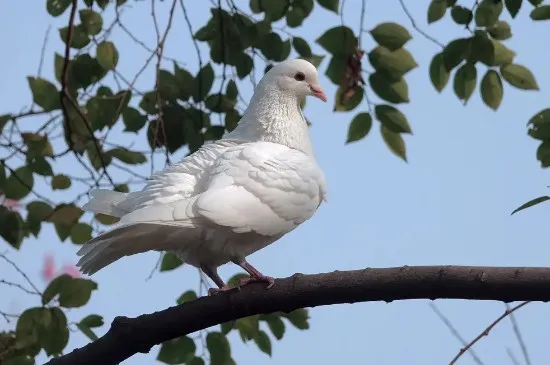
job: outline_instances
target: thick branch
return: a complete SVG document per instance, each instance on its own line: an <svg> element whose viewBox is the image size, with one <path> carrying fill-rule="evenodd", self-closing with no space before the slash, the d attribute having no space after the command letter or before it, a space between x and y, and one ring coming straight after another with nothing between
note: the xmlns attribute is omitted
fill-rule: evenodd
<svg viewBox="0 0 550 365"><path fill-rule="evenodd" d="M299 308L346 303L416 299L451 299L494 300L506 302L525 300L534 301L550 301L550 268L519 268L459 266L411 267L406 266L397 268L368 269L351 271L337 271L330 273L310 275L296 274L291 277L277 280L274 286L269 290L261 283L249 284L242 288L195 300L154 313L140 316L136 318L117 317L106 334L98 340L59 358L50 360L49 365L80 364L117 364L139 352L146 353L156 344L228 321L252 315L280 311L289 312Z"/></svg>

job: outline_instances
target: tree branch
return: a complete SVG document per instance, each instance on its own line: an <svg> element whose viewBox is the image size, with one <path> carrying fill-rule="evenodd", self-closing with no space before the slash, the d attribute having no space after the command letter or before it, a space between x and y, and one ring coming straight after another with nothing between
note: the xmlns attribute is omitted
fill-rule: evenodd
<svg viewBox="0 0 550 365"><path fill-rule="evenodd" d="M405 266L394 268L383 268L346 271L310 275L296 274L289 278L277 279L273 287L267 291L262 283L252 283L241 288L188 302L155 313L143 315L136 318L116 317L107 333L96 341L61 357L49 361L47 365L86 364L117 364L139 352L147 353L154 345L225 322L257 314L271 313L278 311L289 312L299 308L346 303L416 299L457 299L510 301L550 301L550 268L473 267L469 266Z"/></svg>

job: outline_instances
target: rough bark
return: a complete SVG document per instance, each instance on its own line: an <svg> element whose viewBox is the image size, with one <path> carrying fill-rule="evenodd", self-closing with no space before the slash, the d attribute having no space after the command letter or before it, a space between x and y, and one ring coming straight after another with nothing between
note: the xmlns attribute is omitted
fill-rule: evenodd
<svg viewBox="0 0 550 365"><path fill-rule="evenodd" d="M51 365L77 364L81 365L116 364L138 353L147 353L153 346L178 337L228 321L252 315L280 311L289 312L298 308L347 303L420 299L452 299L491 300L507 302L524 300L535 301L550 301L550 268L477 267L463 266L425 266L411 267L405 266L394 268L368 268L363 270L343 271L310 275L296 274L288 278L277 279L273 287L267 290L263 283L255 283L223 293L189 302L154 313L142 315L135 318L119 317L115 318L109 331L96 341L47 363Z"/></svg>

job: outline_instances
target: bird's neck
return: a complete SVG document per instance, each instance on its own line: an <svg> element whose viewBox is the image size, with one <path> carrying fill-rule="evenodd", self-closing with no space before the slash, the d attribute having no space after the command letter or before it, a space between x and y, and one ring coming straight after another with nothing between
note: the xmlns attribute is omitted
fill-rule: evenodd
<svg viewBox="0 0 550 365"><path fill-rule="evenodd" d="M260 83L257 87L253 97L246 111L235 129L224 137L226 139L234 139L250 141L263 141L281 144L301 151L309 155L313 155L313 150L309 135L308 127L300 107L300 101L296 96L269 85Z"/></svg>

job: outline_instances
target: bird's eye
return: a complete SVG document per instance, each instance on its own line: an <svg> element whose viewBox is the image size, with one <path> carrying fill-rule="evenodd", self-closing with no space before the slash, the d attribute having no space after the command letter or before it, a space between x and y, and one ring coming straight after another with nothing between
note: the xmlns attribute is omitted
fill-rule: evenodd
<svg viewBox="0 0 550 365"><path fill-rule="evenodd" d="M295 74L294 79L298 81L304 81L305 79L305 75L303 73L299 72Z"/></svg>

